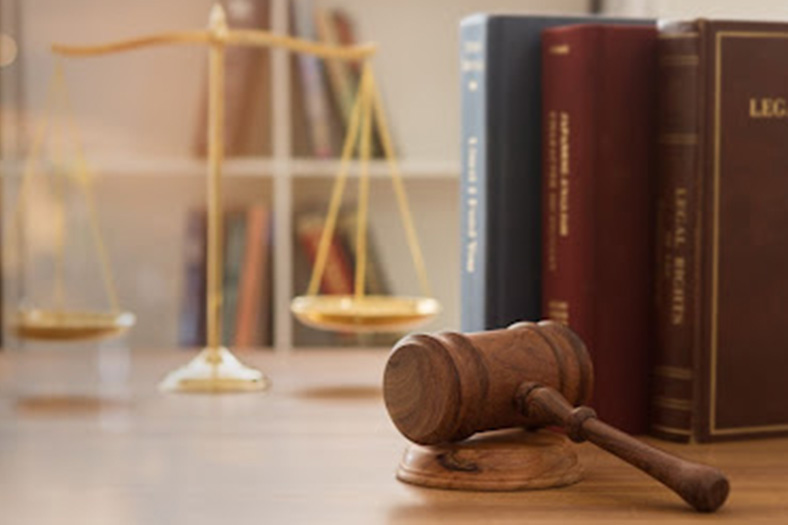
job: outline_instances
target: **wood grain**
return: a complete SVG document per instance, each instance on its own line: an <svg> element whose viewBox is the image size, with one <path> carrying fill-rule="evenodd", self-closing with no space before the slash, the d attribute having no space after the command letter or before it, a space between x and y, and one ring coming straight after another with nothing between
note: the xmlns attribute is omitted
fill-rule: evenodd
<svg viewBox="0 0 788 525"><path fill-rule="evenodd" d="M459 443L449 443L432 446L409 445L397 471L397 478L405 482L427 487L472 491L504 491L555 488L566 486L581 481L583 470L573 446L566 437L550 431L529 431L518 428L480 434Z"/></svg>
<svg viewBox="0 0 788 525"><path fill-rule="evenodd" d="M573 404L581 404L590 398L593 385L592 365L584 345L571 330L551 320L538 323L518 323L507 329L465 334L446 332L433 335L421 334L407 336L396 345L386 366L384 377L384 395L386 406L396 427L411 441L425 445L461 440L479 431L532 425L542 423L526 417L514 402L514 396L524 379L555 388Z"/></svg>
<svg viewBox="0 0 788 525"><path fill-rule="evenodd" d="M109 345L100 350L64 346L50 351L2 351L0 360L0 522L12 524L216 524L359 524L364 525L510 523L549 524L581 523L604 524L635 521L642 524L693 523L788 523L788 438L704 445L685 445L645 440L692 460L716 465L729 474L733 488L729 502L712 517L695 513L650 478L588 443L576 447L587 474L582 482L561 489L510 493L468 493L413 487L394 479L406 443L389 420L378 392L387 353L351 349L344 351L299 351L288 357L260 352L244 354L245 361L262 370L274 381L270 393L221 396L159 395L155 385L168 372L184 361L184 351L127 351ZM69 397L99 399L91 413L82 401L72 411L66 406L38 411L27 400Z"/></svg>
<svg viewBox="0 0 788 525"><path fill-rule="evenodd" d="M715 512L727 499L729 492L729 481L720 470L711 466L690 462L640 441L598 419L594 410L585 406L573 407L554 389L525 381L521 386L516 398L521 409L535 419L541 419L545 426L558 426L564 428L571 439L577 442L589 441L638 468L667 486L698 511Z"/></svg>

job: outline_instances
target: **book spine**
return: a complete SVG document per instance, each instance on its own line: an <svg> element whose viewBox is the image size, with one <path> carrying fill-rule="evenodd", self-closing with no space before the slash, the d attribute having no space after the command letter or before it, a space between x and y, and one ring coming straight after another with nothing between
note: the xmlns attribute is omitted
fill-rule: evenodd
<svg viewBox="0 0 788 525"><path fill-rule="evenodd" d="M184 244L184 269L182 299L178 337L179 345L183 347L198 347L205 344L205 294L206 234L207 220L205 210L192 210L186 217L186 230Z"/></svg>
<svg viewBox="0 0 788 525"><path fill-rule="evenodd" d="M384 275L378 250L375 241L374 236L368 234L366 255L367 261L366 265L365 286L365 290L368 295L385 295L390 291ZM344 246L350 258L353 262L352 269L355 276L355 266L358 260L357 239L356 232L358 224L356 213L346 213L340 215L337 227Z"/></svg>
<svg viewBox="0 0 788 525"><path fill-rule="evenodd" d="M330 58L325 61L327 76L336 107L341 116L345 130L349 124L350 116L352 112L355 95L356 84L349 62ZM332 13L322 8L316 10L315 21L318 35L321 42L332 46L341 45L337 31Z"/></svg>
<svg viewBox="0 0 788 525"><path fill-rule="evenodd" d="M481 15L463 20L460 31L461 111L462 124L461 163L462 168L460 201L461 223L461 325L462 331L480 331L486 329L486 251L486 173L483 161L486 157L486 119L487 31L486 18Z"/></svg>
<svg viewBox="0 0 788 525"><path fill-rule="evenodd" d="M342 134L346 133L353 104L357 93L361 70L359 61L333 61L341 66L339 71L346 79L339 82L348 86L349 90L344 95L344 101L341 105L341 109L344 126ZM352 18L348 13L340 9L334 9L329 12L326 20L327 28L337 44L344 46L352 46L357 44L356 32ZM371 156L377 158L384 156L381 136L377 126L373 122L372 131ZM392 139L395 144L394 148L396 151L396 141Z"/></svg>
<svg viewBox="0 0 788 525"><path fill-rule="evenodd" d="M261 312L265 298L262 292L265 287L264 282L267 278L266 255L269 249L268 244L268 215L266 207L261 205L254 205L247 212L247 219L245 247L239 291L235 333L235 346L239 348L246 348L263 344L262 338L258 337Z"/></svg>
<svg viewBox="0 0 788 525"><path fill-rule="evenodd" d="M596 39L593 32L581 31L545 31L542 42L543 106L542 110L543 158L542 186L543 224L542 315L568 325L593 349L594 345L594 302L595 268L594 245L595 226L594 199L595 192L594 153L594 109L597 105L594 68Z"/></svg>
<svg viewBox="0 0 788 525"><path fill-rule="evenodd" d="M240 210L230 212L226 215L225 220L226 239L225 244L225 260L223 282L223 331L222 338L225 345L229 346L234 343L237 318L241 266L244 258L246 221L244 212Z"/></svg>
<svg viewBox="0 0 788 525"><path fill-rule="evenodd" d="M309 129L313 155L322 158L333 156L332 136L329 112L329 104L327 91L322 70L323 65L317 56L302 54L297 57L302 80L304 103L309 122ZM296 35L301 39L313 41L317 39L314 24L314 8L311 0L293 0L293 9Z"/></svg>
<svg viewBox="0 0 788 525"><path fill-rule="evenodd" d="M699 184L700 156L701 83L700 36L697 28L690 26L661 29L658 45L658 63L659 67L658 164L659 184L657 210L657 269L655 283L656 302L657 348L653 373L652 418L651 432L658 437L678 441L689 441L693 436L695 401L694 393L697 371L694 362L700 336L698 320L700 291L699 267L700 249L700 188Z"/></svg>
<svg viewBox="0 0 788 525"><path fill-rule="evenodd" d="M349 257L341 243L339 237L335 234L331 241L320 288L322 293L332 295L349 295L353 293L353 274ZM312 268L316 262L319 245L323 229L323 221L319 216L305 215L298 218L297 225L298 236Z"/></svg>
<svg viewBox="0 0 788 525"><path fill-rule="evenodd" d="M228 46L225 59L224 136L224 153L227 157L251 154L263 154L269 146L269 112L267 108L270 102L262 97L262 93L268 93L267 79L269 66L267 55L253 48L241 46ZM267 29L269 25L270 0L235 0L227 4L227 24L234 29L250 29L254 30ZM205 84L200 102L198 125L196 129L193 150L196 156L203 157L208 154L208 92Z"/></svg>

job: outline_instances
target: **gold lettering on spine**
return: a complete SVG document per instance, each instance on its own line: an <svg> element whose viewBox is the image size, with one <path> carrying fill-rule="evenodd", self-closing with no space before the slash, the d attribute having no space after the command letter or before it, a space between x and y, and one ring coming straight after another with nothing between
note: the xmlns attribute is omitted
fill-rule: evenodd
<svg viewBox="0 0 788 525"><path fill-rule="evenodd" d="M788 104L785 98L775 97L763 97L759 98L749 98L749 117L758 119L769 118L784 118L788 117Z"/></svg>
<svg viewBox="0 0 788 525"><path fill-rule="evenodd" d="M478 254L478 200L477 196L478 192L478 153L478 139L475 135L468 138L467 149L467 235L468 241L466 247L466 258L465 271L473 274L476 270L476 262Z"/></svg>
<svg viewBox="0 0 788 525"><path fill-rule="evenodd" d="M556 255L558 231L558 172L559 160L557 131L558 133L557 113L554 111L549 111L547 117L547 206L547 265L548 271L553 272L557 271L557 259Z"/></svg>
<svg viewBox="0 0 788 525"><path fill-rule="evenodd" d="M564 237L569 237L569 216L570 168L570 117L568 113L563 111L559 113L559 215L559 236Z"/></svg>
<svg viewBox="0 0 788 525"><path fill-rule="evenodd" d="M478 244L480 220L479 204L479 136L472 135L467 138L466 151L465 195L463 197L466 203L466 218L467 229L465 233L467 241L464 247L464 272L471 274L477 272L479 253ZM463 56L461 60L460 68L469 91L469 97L478 97L479 84L482 80L481 76L485 69L484 42L480 40L467 40L462 43Z"/></svg>
<svg viewBox="0 0 788 525"><path fill-rule="evenodd" d="M687 227L688 223L688 208L687 189L679 186L674 193L674 206L672 234L673 257L670 265L671 271L670 285L671 293L671 325L682 325L685 321L687 296L686 298L687 274L688 269L685 254L688 237Z"/></svg>
<svg viewBox="0 0 788 525"><path fill-rule="evenodd" d="M551 300L548 304L548 318L566 325L569 325L569 304L567 301Z"/></svg>

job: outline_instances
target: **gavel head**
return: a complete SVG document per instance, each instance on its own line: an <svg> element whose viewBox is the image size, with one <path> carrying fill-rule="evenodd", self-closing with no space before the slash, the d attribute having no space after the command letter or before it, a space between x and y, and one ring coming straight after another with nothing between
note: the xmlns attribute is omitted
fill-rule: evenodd
<svg viewBox="0 0 788 525"><path fill-rule="evenodd" d="M383 391L386 407L393 422L403 435L413 442L426 445L465 439L476 432L511 427L531 427L539 424L522 414L515 401L518 388L526 380L555 388L573 405L584 404L589 400L593 386L593 373L591 361L584 344L568 327L551 321L537 323L519 322L506 329L465 335L451 332L428 335L407 335L394 348L385 367Z"/></svg>

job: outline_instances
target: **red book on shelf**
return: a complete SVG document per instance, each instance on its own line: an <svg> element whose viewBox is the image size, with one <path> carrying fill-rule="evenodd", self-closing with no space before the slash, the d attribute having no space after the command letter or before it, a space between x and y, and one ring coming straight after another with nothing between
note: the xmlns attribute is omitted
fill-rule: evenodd
<svg viewBox="0 0 788 525"><path fill-rule="evenodd" d="M333 295L345 295L353 293L354 285L354 279L350 257L336 232L332 239L320 287L322 293ZM299 240L305 251L313 268L316 260L319 244L323 228L323 220L319 215L304 214L297 217L296 227Z"/></svg>
<svg viewBox="0 0 788 525"><path fill-rule="evenodd" d="M653 252L652 245L652 206L654 181L654 130L656 99L656 27L590 24L554 28L543 31L543 315L567 323L585 340L595 365L595 392L593 405L605 421L632 433L644 433L648 427L650 354L652 345L651 321Z"/></svg>

